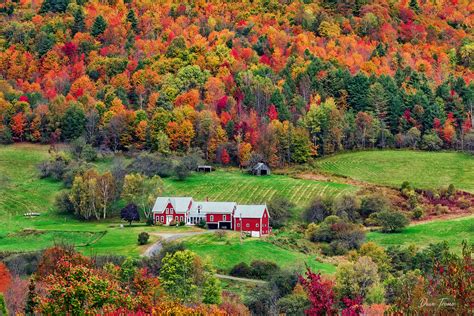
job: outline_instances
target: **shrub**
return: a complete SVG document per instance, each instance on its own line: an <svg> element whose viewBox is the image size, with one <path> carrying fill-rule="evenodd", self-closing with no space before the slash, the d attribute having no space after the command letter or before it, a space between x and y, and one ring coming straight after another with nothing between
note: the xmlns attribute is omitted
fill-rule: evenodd
<svg viewBox="0 0 474 316"><path fill-rule="evenodd" d="M451 184L448 186L447 193L448 197L454 197L456 195L457 191L454 185L455 184Z"/></svg>
<svg viewBox="0 0 474 316"><path fill-rule="evenodd" d="M280 270L279 266L273 262L268 261L264 261L256 260L251 263L250 267L252 272L252 276L255 278L260 279L267 279L271 276L276 272Z"/></svg>
<svg viewBox="0 0 474 316"><path fill-rule="evenodd" d="M412 214L412 218L415 219L419 219L423 217L424 213L422 208L421 207L417 207L413 210Z"/></svg>
<svg viewBox="0 0 474 316"><path fill-rule="evenodd" d="M369 217L372 213L380 212L381 211L385 211L391 208L391 204L390 200L386 197L380 194L374 194L366 196L362 198L360 211L361 215L365 218Z"/></svg>
<svg viewBox="0 0 474 316"><path fill-rule="evenodd" d="M330 243L329 247L322 249L326 254L330 255L335 254L339 255L344 253L351 249L358 249L365 239L365 233L361 226L362 225L351 223L336 216L328 216L320 225L308 227L306 234L311 241L316 242L323 242Z"/></svg>
<svg viewBox="0 0 474 316"><path fill-rule="evenodd" d="M434 213L437 215L440 215L449 213L449 208L446 206L440 204L436 204L434 209Z"/></svg>
<svg viewBox="0 0 474 316"><path fill-rule="evenodd" d="M147 244L150 236L149 235L147 232L141 232L138 236L138 241L139 245L143 245Z"/></svg>
<svg viewBox="0 0 474 316"><path fill-rule="evenodd" d="M333 212L336 216L347 219L352 222L356 222L360 219L360 215L358 211L360 207L360 202L355 195L342 195L334 201L333 206Z"/></svg>
<svg viewBox="0 0 474 316"><path fill-rule="evenodd" d="M219 239L223 239L225 236L226 238L227 232L223 230L216 230L218 231L214 231L216 232L214 233L217 238Z"/></svg>
<svg viewBox="0 0 474 316"><path fill-rule="evenodd" d="M169 226L176 226L177 224L177 222L173 219L169 224Z"/></svg>
<svg viewBox="0 0 474 316"><path fill-rule="evenodd" d="M0 293L0 315L8 315L5 301L3 293Z"/></svg>
<svg viewBox="0 0 474 316"><path fill-rule="evenodd" d="M278 228L284 225L287 220L291 217L291 210L295 207L294 203L290 202L287 197L277 196L272 198L272 199L268 204L268 210L270 214L270 225L275 228Z"/></svg>
<svg viewBox="0 0 474 316"><path fill-rule="evenodd" d="M202 219L199 221L200 222L196 224L196 226L201 228L205 228L207 224L205 220Z"/></svg>
<svg viewBox="0 0 474 316"><path fill-rule="evenodd" d="M73 214L74 212L74 206L70 199L69 192L65 191L62 191L56 196L55 201L55 206L59 212L65 212L63 213Z"/></svg>
<svg viewBox="0 0 474 316"><path fill-rule="evenodd" d="M443 143L439 136L435 133L429 133L431 134L427 134L423 135L422 139L421 148L425 150L433 151L441 149L441 147Z"/></svg>
<svg viewBox="0 0 474 316"><path fill-rule="evenodd" d="M248 264L244 262L241 262L237 264L230 270L229 274L232 276L240 277L244 277L248 278L252 276L252 269Z"/></svg>
<svg viewBox="0 0 474 316"><path fill-rule="evenodd" d="M382 232L391 233L400 231L409 224L409 222L405 215L399 212L395 211L383 211L376 214L377 223L382 227Z"/></svg>
<svg viewBox="0 0 474 316"><path fill-rule="evenodd" d="M185 226L185 222L184 221L180 221L178 225L181 226Z"/></svg>
<svg viewBox="0 0 474 316"><path fill-rule="evenodd" d="M310 205L305 211L303 215L305 220L310 223L312 222L316 222L318 223L323 221L324 219L332 214L332 200L325 198L317 197L312 201Z"/></svg>
<svg viewBox="0 0 474 316"><path fill-rule="evenodd" d="M460 207L462 209L467 209L471 206L471 202L468 199L464 198L460 198L457 203L458 207Z"/></svg>

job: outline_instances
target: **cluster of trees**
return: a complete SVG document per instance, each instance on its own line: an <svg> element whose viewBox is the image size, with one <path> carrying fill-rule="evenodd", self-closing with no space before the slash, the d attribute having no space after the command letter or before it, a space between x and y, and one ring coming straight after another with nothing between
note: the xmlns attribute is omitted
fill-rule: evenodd
<svg viewBox="0 0 474 316"><path fill-rule="evenodd" d="M439 313L448 314L459 314L468 313L474 300L472 296L474 276L473 272L472 247L464 244L462 255L453 254L445 243L431 245L425 249L393 247L385 249L373 243L365 243L357 250L352 250L348 256L349 261L339 264L334 278L327 278L308 269L304 275L284 270L274 273L266 285L260 285L252 290L246 303L253 314L260 315L286 314L297 315L307 314L316 315L337 314L350 315L373 314L377 315L386 313L395 314Z"/></svg>
<svg viewBox="0 0 474 316"><path fill-rule="evenodd" d="M165 154L200 148L206 160L224 164L247 165L252 155L258 155L273 166L305 162L314 155L329 154L343 149L396 146L434 150L441 148L474 149L474 136L471 132L474 91L472 67L473 44L469 34L469 9L465 1L442 1L435 4L413 0L413 6L403 0L394 4L362 2L350 7L338 2L324 1L320 4L307 1L233 3L206 4L187 1L178 5L128 1L113 4L79 0L44 0L40 6L33 1L9 2L0 6L0 34L4 40L0 44L0 142L26 141L48 143L72 140L83 135L88 144L113 150L146 149Z"/></svg>
<svg viewBox="0 0 474 316"><path fill-rule="evenodd" d="M49 160L43 162L38 165L39 175L43 178L48 177L59 181L63 181L67 189L59 193L56 199L56 206L60 211L73 214L82 219L88 220L93 219L99 220L104 219L111 215L111 211L115 211L116 202L122 198L128 205L122 211L122 218L130 222L139 220L141 214L146 220L151 221L151 210L156 197L160 195L163 189L163 178L174 176L178 179L183 180L202 162L202 152L196 149L185 156L165 156L158 154L142 153L127 161L120 157L116 157L109 171L99 172L94 165L90 163L96 160L98 156L97 151L85 142L83 138L77 138L71 145L68 152L52 150ZM132 212L135 206L138 212Z"/></svg>
<svg viewBox="0 0 474 316"><path fill-rule="evenodd" d="M218 308L221 301L221 290L220 285L208 263L203 262L193 253L187 250L163 256L159 275L154 275L144 262L114 256L91 259L80 254L70 247L64 246L56 246L38 254L39 259L33 275L29 276L29 280L22 279L23 275L14 275L12 282L6 284L1 289L5 294L8 309L11 313L40 314L131 313L137 312L155 314L166 312L174 314L205 314L226 315L225 310ZM4 265L0 263L0 270L5 269Z"/></svg>
<svg viewBox="0 0 474 316"><path fill-rule="evenodd" d="M237 296L222 290L211 264L185 249L183 243L164 243L162 251L152 256L138 260L113 255L90 258L80 255L70 247L60 246L34 253L4 255L0 267L1 284L0 293L0 309L3 296L6 308L10 313L51 313L55 314L91 312L96 313L128 313L139 312L159 314L237 315L314 314L328 314L359 315L363 313L400 313L404 314L441 312L449 314L465 314L473 305L474 277L472 256L473 248L464 242L462 254L452 253L446 243L433 244L425 248L392 246L385 249L373 243L364 243L359 249L350 251L346 261L339 264L334 278L328 278L308 269L304 275L292 270L280 269L274 262L256 261L249 265L239 264L232 269L238 276L256 277L268 281L252 287L243 302ZM28 268L35 261L33 269Z"/></svg>

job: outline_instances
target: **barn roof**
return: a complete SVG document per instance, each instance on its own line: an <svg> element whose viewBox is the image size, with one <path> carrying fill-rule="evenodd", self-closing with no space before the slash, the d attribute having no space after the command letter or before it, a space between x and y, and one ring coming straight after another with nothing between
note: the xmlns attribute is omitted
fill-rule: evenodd
<svg viewBox="0 0 474 316"><path fill-rule="evenodd" d="M239 217L246 218L262 218L264 213L264 212L267 208L266 204L261 204L263 205L237 205L237 208L235 212L235 218L241 218Z"/></svg>
<svg viewBox="0 0 474 316"><path fill-rule="evenodd" d="M198 201L194 201L191 210L192 213L196 213L198 212L198 208L201 207L201 213L210 213L231 214L236 206L236 202L218 202Z"/></svg>
<svg viewBox="0 0 474 316"><path fill-rule="evenodd" d="M265 163L261 162L260 162L256 164L251 168L254 170L265 168L263 169L269 169L269 168Z"/></svg>
<svg viewBox="0 0 474 316"><path fill-rule="evenodd" d="M155 202L154 206L153 207L153 212L157 212L161 213L165 209L169 202L170 203L171 203L176 212L180 213L184 213L189 210L188 209L189 206L192 201L192 197L158 197Z"/></svg>

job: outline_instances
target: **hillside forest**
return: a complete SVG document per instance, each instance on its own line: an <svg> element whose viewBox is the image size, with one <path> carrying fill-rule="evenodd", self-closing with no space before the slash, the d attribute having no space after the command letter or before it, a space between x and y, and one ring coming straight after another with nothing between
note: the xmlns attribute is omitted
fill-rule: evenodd
<svg viewBox="0 0 474 316"><path fill-rule="evenodd" d="M419 0L383 1L377 0L325 1L195 1L107 0L6 0L0 6L0 143L27 142L52 144L72 140L83 134L87 143L110 151L149 150L161 153L186 153L192 148L201 148L206 160L227 165L246 166L253 156L274 166L305 162L314 157L348 149L365 148L408 147L430 150L447 149L474 150L474 136L471 131L474 85L473 3L467 0L431 1Z"/></svg>

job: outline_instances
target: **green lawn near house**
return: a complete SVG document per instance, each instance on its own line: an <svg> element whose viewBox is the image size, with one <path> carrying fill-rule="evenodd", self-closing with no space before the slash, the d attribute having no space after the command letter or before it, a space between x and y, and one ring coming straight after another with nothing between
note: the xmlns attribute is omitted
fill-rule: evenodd
<svg viewBox="0 0 474 316"><path fill-rule="evenodd" d="M330 173L344 176L371 183L398 187L405 181L412 183L416 188L435 189L453 184L459 189L474 193L474 156L465 153L451 152L427 152L407 150L374 150L370 151L348 152L317 160L315 164L319 170Z"/></svg>

